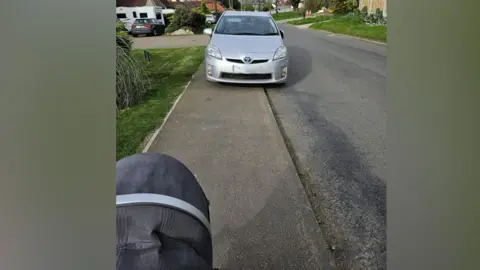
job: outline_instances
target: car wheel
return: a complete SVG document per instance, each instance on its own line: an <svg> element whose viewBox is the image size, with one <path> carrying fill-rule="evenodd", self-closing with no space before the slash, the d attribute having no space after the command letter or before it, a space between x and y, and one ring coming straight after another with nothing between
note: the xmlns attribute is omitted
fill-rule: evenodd
<svg viewBox="0 0 480 270"><path fill-rule="evenodd" d="M153 29L152 34L152 36L157 36L158 34L156 29Z"/></svg>
<svg viewBox="0 0 480 270"><path fill-rule="evenodd" d="M133 37L138 37L138 34L132 34Z"/></svg>

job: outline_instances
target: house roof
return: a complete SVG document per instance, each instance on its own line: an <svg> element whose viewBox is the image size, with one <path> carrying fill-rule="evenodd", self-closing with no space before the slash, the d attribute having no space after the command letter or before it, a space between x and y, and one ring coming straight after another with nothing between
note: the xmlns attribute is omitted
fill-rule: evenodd
<svg viewBox="0 0 480 270"><path fill-rule="evenodd" d="M145 6L147 1L148 0L116 0L116 6L119 7L134 7Z"/></svg>
<svg viewBox="0 0 480 270"><path fill-rule="evenodd" d="M119 7L138 7L147 6L148 2L148 0L116 0L116 6ZM152 0L152 1L155 5L160 7L167 8L168 1L166 0Z"/></svg>

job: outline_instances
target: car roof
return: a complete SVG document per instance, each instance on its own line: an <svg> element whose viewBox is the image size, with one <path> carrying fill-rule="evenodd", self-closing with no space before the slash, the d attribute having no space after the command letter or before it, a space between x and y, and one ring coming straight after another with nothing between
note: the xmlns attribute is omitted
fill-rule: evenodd
<svg viewBox="0 0 480 270"><path fill-rule="evenodd" d="M269 12L251 11L226 11L221 15L226 16L254 16L263 17L267 17L271 16Z"/></svg>

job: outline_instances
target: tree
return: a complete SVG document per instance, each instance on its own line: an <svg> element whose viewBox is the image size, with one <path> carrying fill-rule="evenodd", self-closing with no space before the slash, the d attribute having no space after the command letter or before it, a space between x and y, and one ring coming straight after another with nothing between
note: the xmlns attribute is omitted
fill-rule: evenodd
<svg viewBox="0 0 480 270"><path fill-rule="evenodd" d="M203 14L209 14L210 12L210 11L207 6L205 0L202 0L201 3L200 8L200 12Z"/></svg>
<svg viewBox="0 0 480 270"><path fill-rule="evenodd" d="M254 11L255 9L253 5L254 4L249 3L247 5L246 3L243 7L245 11Z"/></svg>

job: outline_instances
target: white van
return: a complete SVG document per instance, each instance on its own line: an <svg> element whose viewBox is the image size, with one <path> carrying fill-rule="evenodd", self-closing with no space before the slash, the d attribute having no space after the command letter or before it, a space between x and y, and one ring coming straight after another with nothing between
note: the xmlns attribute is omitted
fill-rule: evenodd
<svg viewBox="0 0 480 270"><path fill-rule="evenodd" d="M116 10L117 19L118 19L125 23L125 26L130 33L131 29L131 26L136 19L141 18L150 18L150 19L154 18L161 23L165 24L163 13L163 9L160 7L146 6L141 7L117 7Z"/></svg>

